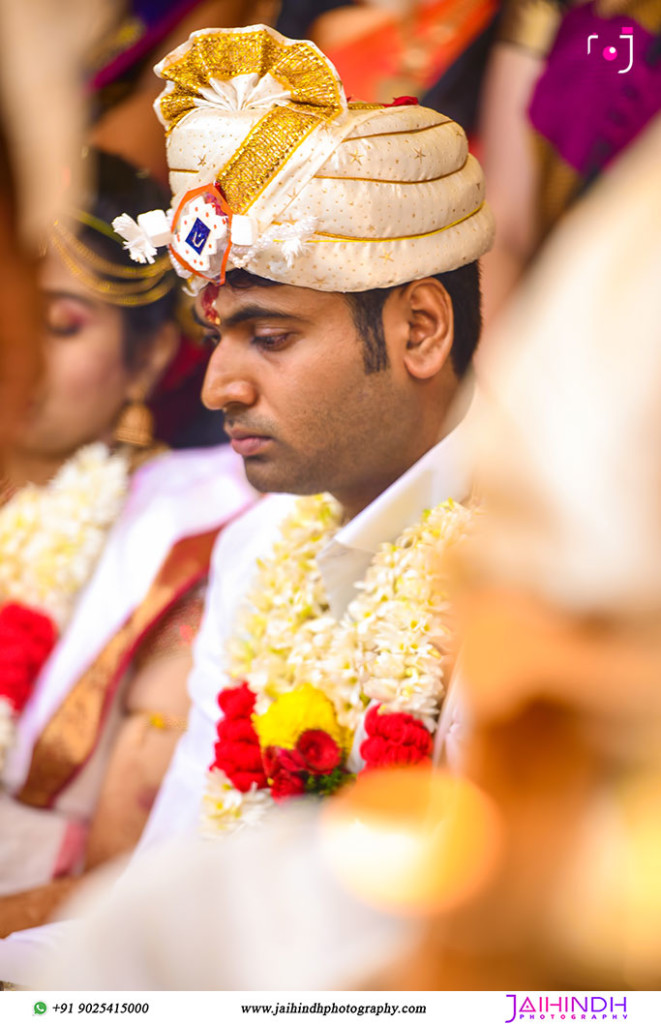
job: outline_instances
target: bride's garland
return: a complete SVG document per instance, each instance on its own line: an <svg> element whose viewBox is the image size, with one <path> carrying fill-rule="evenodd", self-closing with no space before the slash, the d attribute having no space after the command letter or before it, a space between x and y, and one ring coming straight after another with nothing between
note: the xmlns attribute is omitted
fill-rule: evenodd
<svg viewBox="0 0 661 1024"><path fill-rule="evenodd" d="M272 801L304 793L330 794L354 776L353 770L388 764L412 764L430 757L435 726L444 692L443 669L451 639L446 552L466 535L473 512L450 500L425 513L420 522L406 529L394 544L381 545L354 600L339 622L331 613L316 558L340 526L341 507L328 495L299 499L293 513L285 521L270 558L260 562L256 584L242 610L228 650L228 675L240 683L222 690L218 699L223 713L203 806L203 831L214 834L260 818ZM365 734L358 761L352 751L355 735L361 724Z"/></svg>
<svg viewBox="0 0 661 1024"><path fill-rule="evenodd" d="M13 737L15 721L25 705L37 676L61 632L70 619L79 590L87 583L102 552L107 532L120 512L127 490L129 467L126 455L110 453L104 444L93 444L80 449L60 470L50 483L43 487L28 485L16 492L0 510L0 771Z"/></svg>

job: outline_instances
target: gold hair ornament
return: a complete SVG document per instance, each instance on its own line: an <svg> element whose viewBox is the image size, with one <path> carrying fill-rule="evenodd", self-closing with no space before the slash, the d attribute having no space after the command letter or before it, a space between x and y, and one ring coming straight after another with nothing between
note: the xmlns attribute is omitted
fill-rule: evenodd
<svg viewBox="0 0 661 1024"><path fill-rule="evenodd" d="M130 279L156 277L171 269L171 265L167 254L150 264L137 267L116 263L101 256L83 242L60 221L55 221L54 230L61 235L67 246L86 264L103 273L116 277ZM110 227L108 232L103 232L106 236L116 242L118 246L123 247L123 240ZM76 212L75 219L99 231L91 219L84 219L82 215ZM105 222L99 221L100 226Z"/></svg>
<svg viewBox="0 0 661 1024"><path fill-rule="evenodd" d="M113 229L111 225L104 221L100 218L84 210L76 210L71 213L76 220L83 224L93 229L121 245L121 240Z"/></svg>
<svg viewBox="0 0 661 1024"><path fill-rule="evenodd" d="M92 292L105 302L118 306L135 307L148 305L157 301L174 288L176 280L168 257L161 261L159 278L155 280L152 275L146 276L143 271L140 279L133 281L109 281L96 274L94 270L85 265L87 253L91 251L81 243L82 249L72 246L71 242L78 241L61 225L56 225L51 237L52 244L69 270ZM116 274L118 268L113 264L108 265L113 268L109 273Z"/></svg>

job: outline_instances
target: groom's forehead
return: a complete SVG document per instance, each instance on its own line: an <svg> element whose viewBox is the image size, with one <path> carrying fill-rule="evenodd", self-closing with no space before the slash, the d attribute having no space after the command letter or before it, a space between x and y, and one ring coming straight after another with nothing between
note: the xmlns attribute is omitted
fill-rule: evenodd
<svg viewBox="0 0 661 1024"><path fill-rule="evenodd" d="M271 286L258 285L236 288L227 283L218 290L215 302L215 309L221 322L221 326L229 326L252 319L267 318L291 318L303 321L310 321L327 316L339 305L344 306L340 293L319 291L288 285L275 284Z"/></svg>

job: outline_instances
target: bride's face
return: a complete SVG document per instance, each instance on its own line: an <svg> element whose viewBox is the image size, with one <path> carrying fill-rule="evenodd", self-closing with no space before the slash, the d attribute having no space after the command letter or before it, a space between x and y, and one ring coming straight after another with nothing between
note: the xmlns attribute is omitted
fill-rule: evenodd
<svg viewBox="0 0 661 1024"><path fill-rule="evenodd" d="M41 265L40 283L44 298L44 372L18 440L18 447L35 455L68 457L83 444L111 439L113 426L129 394L132 377L124 362L122 349L123 325L121 308L102 301L67 268L57 254L50 251Z"/></svg>

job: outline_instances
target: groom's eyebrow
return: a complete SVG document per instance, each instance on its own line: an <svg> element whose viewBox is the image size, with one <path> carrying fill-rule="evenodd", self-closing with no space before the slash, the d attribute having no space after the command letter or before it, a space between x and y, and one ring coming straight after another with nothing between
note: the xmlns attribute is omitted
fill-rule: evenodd
<svg viewBox="0 0 661 1024"><path fill-rule="evenodd" d="M292 312L288 312L256 304L252 304L241 309L230 315L219 324L209 323L200 316L195 307L193 307L193 317L198 324L205 328L213 328L217 330L226 330L243 323L262 319L288 321L307 322L305 318Z"/></svg>

